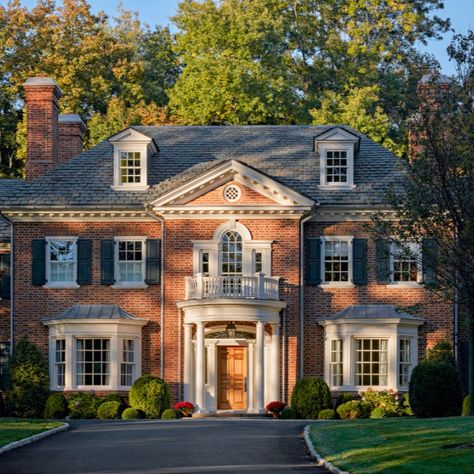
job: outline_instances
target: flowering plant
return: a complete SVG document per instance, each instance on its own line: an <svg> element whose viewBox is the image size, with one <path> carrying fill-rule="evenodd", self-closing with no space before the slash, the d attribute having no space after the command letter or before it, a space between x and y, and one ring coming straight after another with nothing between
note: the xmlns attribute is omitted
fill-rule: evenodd
<svg viewBox="0 0 474 474"><path fill-rule="evenodd" d="M268 403L265 408L267 412L269 412L274 416L279 416L283 410L286 406L287 405L283 402L277 401L273 401L269 403Z"/></svg>
<svg viewBox="0 0 474 474"><path fill-rule="evenodd" d="M194 406L191 402L186 401L182 401L173 404L172 407L175 411L182 413L183 416L190 416L193 412L195 407Z"/></svg>

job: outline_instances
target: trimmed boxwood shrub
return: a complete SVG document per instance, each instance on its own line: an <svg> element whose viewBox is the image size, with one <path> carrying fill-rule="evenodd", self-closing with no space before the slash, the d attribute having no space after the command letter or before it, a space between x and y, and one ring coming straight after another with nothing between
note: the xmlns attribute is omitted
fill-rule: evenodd
<svg viewBox="0 0 474 474"><path fill-rule="evenodd" d="M68 412L68 404L66 399L64 395L60 393L54 393L48 397L45 405L44 416L45 419L63 419L67 416Z"/></svg>
<svg viewBox="0 0 474 474"><path fill-rule="evenodd" d="M304 377L297 382L293 390L291 401L291 405L292 407L300 418L309 419L317 419L319 412L324 409L328 408L332 408L332 403L330 391L328 386L322 378L316 377Z"/></svg>
<svg viewBox="0 0 474 474"><path fill-rule="evenodd" d="M470 395L468 395L464 398L462 408L462 416L469 416L469 407Z"/></svg>
<svg viewBox="0 0 474 474"><path fill-rule="evenodd" d="M319 420L332 420L336 418L336 414L335 410L331 409L324 409L319 412L318 417Z"/></svg>
<svg viewBox="0 0 474 474"><path fill-rule="evenodd" d="M43 355L35 344L31 342L26 338L21 338L16 345L8 365L8 387L6 393L6 398L7 412L11 415L19 417L32 418L41 418L44 413L45 403L48 396L49 379Z"/></svg>
<svg viewBox="0 0 474 474"><path fill-rule="evenodd" d="M164 410L161 416L161 419L166 420L178 419L177 418L177 413L174 409L170 408Z"/></svg>
<svg viewBox="0 0 474 474"><path fill-rule="evenodd" d="M121 417L123 420L127 420L140 419L144 418L144 413L140 410L133 408L130 407L125 409L122 413Z"/></svg>
<svg viewBox="0 0 474 474"><path fill-rule="evenodd" d="M102 399L102 404L108 402L118 402L120 405L120 414L122 413L125 408L127 408L127 404L123 397L120 394L116 393L111 393L106 396L106 397Z"/></svg>
<svg viewBox="0 0 474 474"><path fill-rule="evenodd" d="M75 419L92 419L96 418L98 409L102 402L102 400L91 393L87 392L79 392L68 397L68 406L70 414L70 418Z"/></svg>
<svg viewBox="0 0 474 474"><path fill-rule="evenodd" d="M144 375L137 379L132 386L129 395L129 402L131 407L139 409L143 411L147 418L159 418L165 409L170 408L171 402L171 393L169 387L165 381L160 378L149 375Z"/></svg>
<svg viewBox="0 0 474 474"><path fill-rule="evenodd" d="M280 414L280 419L295 419L298 417L296 411L290 406L286 406L282 411Z"/></svg>
<svg viewBox="0 0 474 474"><path fill-rule="evenodd" d="M97 411L97 415L99 419L116 419L120 418L121 412L122 403L119 401L105 401L99 406Z"/></svg>
<svg viewBox="0 0 474 474"><path fill-rule="evenodd" d="M424 361L414 368L412 374L409 385L409 396L411 408L414 414L419 418L457 416L461 415L462 403L462 391L461 384L457 370L451 363L443 362Z"/></svg>
<svg viewBox="0 0 474 474"><path fill-rule="evenodd" d="M386 418L387 416L387 414L383 408L379 406L373 409L370 415L370 418L375 419Z"/></svg>
<svg viewBox="0 0 474 474"><path fill-rule="evenodd" d="M336 410L338 414L341 419L349 419L368 418L370 414L370 405L364 402L360 401L353 400L342 404Z"/></svg>

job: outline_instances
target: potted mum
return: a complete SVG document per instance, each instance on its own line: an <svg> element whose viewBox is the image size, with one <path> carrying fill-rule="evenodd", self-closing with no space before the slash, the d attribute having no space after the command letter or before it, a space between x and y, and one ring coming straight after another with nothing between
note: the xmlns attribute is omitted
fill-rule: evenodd
<svg viewBox="0 0 474 474"><path fill-rule="evenodd" d="M271 414L275 418L279 418L281 413L286 406L287 405L283 402L277 401L273 401L269 403L268 403L265 408L267 412Z"/></svg>
<svg viewBox="0 0 474 474"><path fill-rule="evenodd" d="M194 406L191 402L186 401L182 401L173 404L172 407L175 411L181 413L183 417L191 417L195 407Z"/></svg>

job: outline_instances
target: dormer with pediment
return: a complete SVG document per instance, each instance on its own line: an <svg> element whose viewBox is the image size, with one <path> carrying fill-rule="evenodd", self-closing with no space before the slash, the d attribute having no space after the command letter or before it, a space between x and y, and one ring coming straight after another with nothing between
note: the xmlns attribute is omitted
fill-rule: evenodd
<svg viewBox="0 0 474 474"><path fill-rule="evenodd" d="M327 190L349 190L356 187L354 180L354 157L359 147L360 137L341 127L334 127L322 133L315 137L315 150L320 162L320 183L319 188Z"/></svg>
<svg viewBox="0 0 474 474"><path fill-rule="evenodd" d="M114 151L114 155L113 159L114 163L113 184L112 189L120 191L144 191L149 188L148 177L148 163L152 155L158 152L158 148L153 139L131 128L127 128L113 136L107 140L113 145Z"/></svg>

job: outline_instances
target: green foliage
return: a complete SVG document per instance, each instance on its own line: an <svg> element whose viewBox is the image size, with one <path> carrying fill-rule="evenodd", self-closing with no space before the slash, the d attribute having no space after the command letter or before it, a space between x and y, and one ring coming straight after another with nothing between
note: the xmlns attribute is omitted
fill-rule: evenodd
<svg viewBox="0 0 474 474"><path fill-rule="evenodd" d="M292 407L288 406L286 406L282 411L280 414L279 418L282 419L297 419L298 417L297 413L296 412Z"/></svg>
<svg viewBox="0 0 474 474"><path fill-rule="evenodd" d="M100 404L97 411L97 417L100 419L119 419L123 410L121 401L107 401Z"/></svg>
<svg viewBox="0 0 474 474"><path fill-rule="evenodd" d="M140 409L144 412L147 418L159 418L165 409L170 408L171 402L171 393L169 387L162 379L148 375L143 375L134 382L129 394L129 403L131 407Z"/></svg>
<svg viewBox="0 0 474 474"><path fill-rule="evenodd" d="M434 345L431 349L428 349L426 359L433 362L445 362L450 364L455 365L455 361L452 346L448 341L440 341Z"/></svg>
<svg viewBox="0 0 474 474"><path fill-rule="evenodd" d="M409 394L407 391L402 397L400 401L400 408L406 416L413 416L413 412L411 408L409 396Z"/></svg>
<svg viewBox="0 0 474 474"><path fill-rule="evenodd" d="M469 416L469 409L470 399L470 395L468 395L464 398L462 406L462 411L461 415L464 416Z"/></svg>
<svg viewBox="0 0 474 474"><path fill-rule="evenodd" d="M304 377L297 382L293 390L291 401L291 405L300 418L309 419L317 419L319 412L324 409L333 407L329 388L323 379L318 377Z"/></svg>
<svg viewBox="0 0 474 474"><path fill-rule="evenodd" d="M384 413L386 417L393 416L400 416L403 414L403 410L401 410L398 400L396 398L394 393L387 391L377 391L370 389L363 394L363 401L369 405L372 412L375 408L380 408Z"/></svg>
<svg viewBox="0 0 474 474"><path fill-rule="evenodd" d="M351 419L368 418L371 412L370 405L362 401L353 400L342 404L336 410L338 414L341 419Z"/></svg>
<svg viewBox="0 0 474 474"><path fill-rule="evenodd" d="M319 412L318 417L319 420L332 420L336 418L336 414L335 410L331 409L324 409Z"/></svg>
<svg viewBox="0 0 474 474"><path fill-rule="evenodd" d="M419 418L454 416L458 416L461 414L462 402L462 392L461 383L456 369L452 364L445 362L424 361L416 366L413 370L409 386L409 394L411 407L415 415Z"/></svg>
<svg viewBox="0 0 474 474"><path fill-rule="evenodd" d="M49 396L46 402L44 412L44 419L63 419L67 416L68 412L68 403L64 395L60 393L54 393Z"/></svg>
<svg viewBox="0 0 474 474"><path fill-rule="evenodd" d="M43 416L45 403L48 396L48 389L49 383L48 374L43 356L37 346L26 338L22 338L16 344L8 365L8 387L6 394L7 409L10 414L20 417L39 418Z"/></svg>
<svg viewBox="0 0 474 474"><path fill-rule="evenodd" d="M370 414L370 418L375 419L385 418L388 417L387 412L381 407L377 407L373 409Z"/></svg>
<svg viewBox="0 0 474 474"><path fill-rule="evenodd" d="M177 419L177 413L174 409L170 408L164 410L161 416L161 419L168 420Z"/></svg>
<svg viewBox="0 0 474 474"><path fill-rule="evenodd" d="M4 397L2 392L0 389L0 417L2 417L6 416L6 409Z"/></svg>
<svg viewBox="0 0 474 474"><path fill-rule="evenodd" d="M92 393L86 392L78 392L68 397L68 406L71 419L93 419L97 417L97 411L102 402L103 401Z"/></svg>
<svg viewBox="0 0 474 474"><path fill-rule="evenodd" d="M123 397L123 396L118 393L110 393L103 399L102 400L102 404L106 402L118 402L120 405L120 414L127 406L127 404Z"/></svg>
<svg viewBox="0 0 474 474"><path fill-rule="evenodd" d="M144 413L140 410L133 408L130 407L125 409L122 413L121 418L124 420L128 420L139 419L144 418Z"/></svg>

